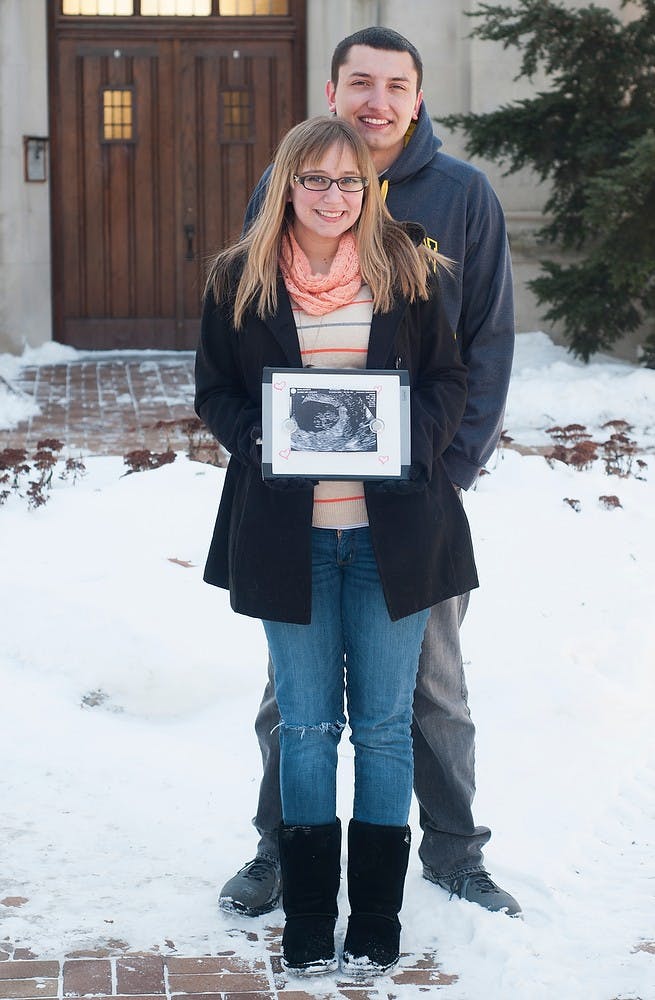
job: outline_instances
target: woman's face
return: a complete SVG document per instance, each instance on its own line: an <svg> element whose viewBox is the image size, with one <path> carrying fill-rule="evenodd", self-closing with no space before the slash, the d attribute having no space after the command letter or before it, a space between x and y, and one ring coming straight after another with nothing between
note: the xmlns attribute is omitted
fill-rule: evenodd
<svg viewBox="0 0 655 1000"><path fill-rule="evenodd" d="M305 243L312 247L332 242L336 244L342 235L355 224L360 214L365 191L351 192L343 191L334 183L325 191L309 191L298 182L292 180L290 198L294 211L293 231L300 246L306 250ZM346 147L332 146L318 161L304 162L298 173L303 178L318 175L333 179L361 176L354 154Z"/></svg>

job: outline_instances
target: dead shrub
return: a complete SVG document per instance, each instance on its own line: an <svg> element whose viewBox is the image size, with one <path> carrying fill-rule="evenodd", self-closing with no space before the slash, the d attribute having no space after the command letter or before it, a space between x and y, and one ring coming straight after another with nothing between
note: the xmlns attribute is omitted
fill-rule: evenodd
<svg viewBox="0 0 655 1000"><path fill-rule="evenodd" d="M148 449L138 449L128 452L124 457L124 462L128 467L128 471L123 475L128 475L135 472L145 471L155 469L175 461L176 456L175 452L169 449L165 452L159 453L155 453Z"/></svg>

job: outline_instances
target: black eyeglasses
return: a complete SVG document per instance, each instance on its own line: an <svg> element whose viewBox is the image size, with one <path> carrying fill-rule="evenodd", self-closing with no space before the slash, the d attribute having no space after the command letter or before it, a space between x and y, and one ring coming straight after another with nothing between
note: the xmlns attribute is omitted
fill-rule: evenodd
<svg viewBox="0 0 655 1000"><path fill-rule="evenodd" d="M319 174L309 174L301 175L293 174L293 180L308 190L317 192L328 191L332 184L336 184L339 190L345 193L357 193L362 191L368 184L368 179L360 176L345 176L338 178L331 178L325 175Z"/></svg>

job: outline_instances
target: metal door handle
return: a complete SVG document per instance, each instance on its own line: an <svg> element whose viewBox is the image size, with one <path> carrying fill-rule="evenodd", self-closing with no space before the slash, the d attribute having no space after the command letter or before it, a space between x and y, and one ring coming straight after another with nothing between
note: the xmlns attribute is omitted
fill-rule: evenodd
<svg viewBox="0 0 655 1000"><path fill-rule="evenodd" d="M186 260L194 260L194 251L193 244L195 233L195 226L192 224L184 224L184 232L187 244L186 253Z"/></svg>

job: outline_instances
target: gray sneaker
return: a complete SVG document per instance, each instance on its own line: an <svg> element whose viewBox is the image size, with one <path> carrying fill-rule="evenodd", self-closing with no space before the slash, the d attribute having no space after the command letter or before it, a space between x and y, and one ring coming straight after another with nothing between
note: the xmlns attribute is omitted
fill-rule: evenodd
<svg viewBox="0 0 655 1000"><path fill-rule="evenodd" d="M503 911L508 915L513 917L522 915L521 907L514 897L494 883L488 873L483 869L463 869L449 875L438 874L424 864L423 869L423 877L449 892L451 900L454 896L475 903L491 911Z"/></svg>
<svg viewBox="0 0 655 1000"><path fill-rule="evenodd" d="M279 863L276 859L266 855L259 855L239 870L223 887L219 896L219 907L225 911L247 916L257 916L270 912L278 906L281 894L281 875Z"/></svg>

